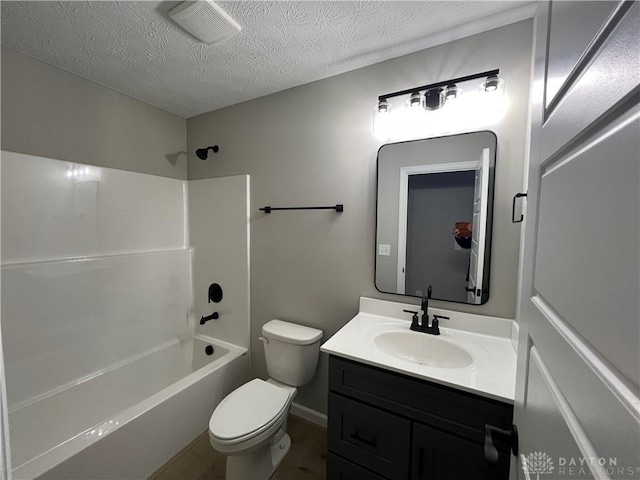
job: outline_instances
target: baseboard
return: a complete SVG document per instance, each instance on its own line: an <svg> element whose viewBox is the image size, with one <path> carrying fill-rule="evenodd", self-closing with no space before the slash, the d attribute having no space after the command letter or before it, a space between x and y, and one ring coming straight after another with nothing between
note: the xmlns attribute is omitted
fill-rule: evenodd
<svg viewBox="0 0 640 480"><path fill-rule="evenodd" d="M301 418L322 427L326 429L327 425L327 415L318 412L302 405L293 402L290 411L291 414Z"/></svg>

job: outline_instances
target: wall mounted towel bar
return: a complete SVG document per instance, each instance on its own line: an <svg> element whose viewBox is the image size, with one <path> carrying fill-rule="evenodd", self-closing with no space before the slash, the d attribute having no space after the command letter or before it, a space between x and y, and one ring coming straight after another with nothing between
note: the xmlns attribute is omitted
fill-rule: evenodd
<svg viewBox="0 0 640 480"><path fill-rule="evenodd" d="M263 211L266 213L270 213L277 210L325 210L327 209L334 210L337 212L343 212L344 208L343 204L337 204L334 206L329 206L307 207L276 207L266 206L258 210Z"/></svg>

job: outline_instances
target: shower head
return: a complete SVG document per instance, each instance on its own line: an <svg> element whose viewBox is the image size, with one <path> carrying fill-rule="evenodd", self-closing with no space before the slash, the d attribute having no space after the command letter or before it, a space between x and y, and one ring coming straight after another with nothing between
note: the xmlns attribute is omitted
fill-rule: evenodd
<svg viewBox="0 0 640 480"><path fill-rule="evenodd" d="M218 144L213 146L210 146L205 148L201 148L196 150L196 155L202 160L206 160L208 156L208 151L209 149L213 150L214 153L217 153L219 150Z"/></svg>

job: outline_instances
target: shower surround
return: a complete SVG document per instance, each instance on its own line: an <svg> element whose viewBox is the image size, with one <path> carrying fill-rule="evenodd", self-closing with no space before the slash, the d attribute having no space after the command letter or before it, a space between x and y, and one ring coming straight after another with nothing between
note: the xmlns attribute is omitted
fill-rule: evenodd
<svg viewBox="0 0 640 480"><path fill-rule="evenodd" d="M248 373L248 276L238 292L233 289L237 280L215 274L215 263L197 282L219 282L231 292L218 307L226 322L199 328L197 320L201 314L194 306L192 256L206 253L193 249L189 240L188 181L67 162L2 151L2 331L10 429L11 457L15 478L51 477L68 478L116 478L148 475L205 429L209 414L226 393L246 380ZM233 177L227 182L213 178L245 201L244 209L214 198L225 210L215 205L198 206L209 213L208 221L215 224L217 215L241 217L237 228L218 229L219 243L240 245L227 255L248 271L247 177ZM134 438L137 446L129 457L113 457L115 445L125 443ZM177 434L165 435L149 427L168 417L163 425ZM216 353L210 358L203 353L204 345L214 345Z"/></svg>

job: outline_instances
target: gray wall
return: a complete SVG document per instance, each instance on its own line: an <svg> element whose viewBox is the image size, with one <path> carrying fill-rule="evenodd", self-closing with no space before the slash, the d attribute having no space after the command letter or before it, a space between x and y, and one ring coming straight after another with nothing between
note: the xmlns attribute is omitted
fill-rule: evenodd
<svg viewBox="0 0 640 480"><path fill-rule="evenodd" d="M372 133L372 115L377 95L498 67L506 80L509 109L503 120L492 128L498 136L498 161L494 226L498 229L493 240L492 285L496 286L488 303L480 307L438 302L441 307L513 318L515 312L520 226L510 224L510 197L522 189L531 61L532 24L529 20L413 54L192 118L187 123L190 179L243 174L251 174L251 342L254 375L267 378L262 345L257 339L263 324L274 318L293 321L322 329L327 339L357 313L360 295L397 300L404 297L380 294L374 287L375 200L376 196L376 153L380 145ZM323 354L318 373L312 383L300 390L296 401L318 411L326 411L327 380L326 359ZM330 205L343 202L346 210L341 214L329 211L258 212L260 206ZM220 145L220 152L203 162L194 155L195 148L213 144Z"/></svg>
<svg viewBox="0 0 640 480"><path fill-rule="evenodd" d="M182 179L187 179L186 138L186 120L34 59L2 47L2 86L1 91L2 149L51 158Z"/></svg>
<svg viewBox="0 0 640 480"><path fill-rule="evenodd" d="M470 171L417 175L410 176L407 206L407 241L406 292L415 295L417 290L426 296L428 284L433 286L433 297L466 303L468 294L465 289L471 249L462 249L456 242L452 233L456 222L465 221L472 221L475 185L475 171Z"/></svg>

